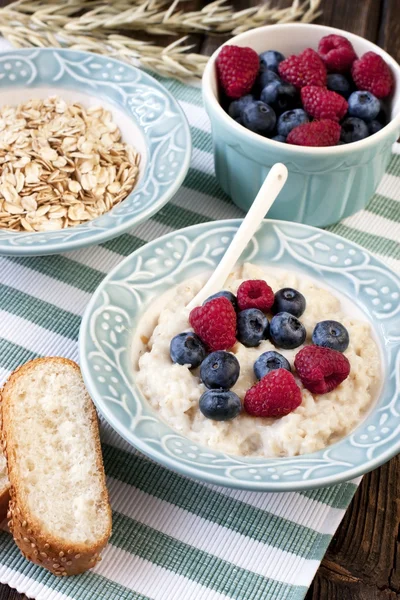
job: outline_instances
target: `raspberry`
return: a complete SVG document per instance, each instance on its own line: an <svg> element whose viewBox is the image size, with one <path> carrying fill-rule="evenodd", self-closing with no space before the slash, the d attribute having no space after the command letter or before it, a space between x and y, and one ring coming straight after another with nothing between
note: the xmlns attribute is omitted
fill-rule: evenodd
<svg viewBox="0 0 400 600"><path fill-rule="evenodd" d="M294 365L301 380L305 388L315 394L324 394L331 391L347 378L350 372L350 364L347 358L339 351L324 347L309 345L300 350L295 358Z"/></svg>
<svg viewBox="0 0 400 600"><path fill-rule="evenodd" d="M392 72L387 64L380 55L371 51L366 53L360 58L355 61L352 66L352 75L354 82L358 89L369 91L378 98L383 98L389 95L393 89L394 83Z"/></svg>
<svg viewBox="0 0 400 600"><path fill-rule="evenodd" d="M337 93L318 86L306 86L301 89L301 98L305 111L316 119L329 119L335 121L339 121L343 118L347 111L348 105L347 101L339 94Z"/></svg>
<svg viewBox="0 0 400 600"><path fill-rule="evenodd" d="M239 309L242 311L251 308L255 308L267 313L271 308L274 302L274 293L269 285L263 280L249 280L243 282L239 287L237 291L237 298Z"/></svg>
<svg viewBox="0 0 400 600"><path fill-rule="evenodd" d="M223 47L218 55L216 62L218 77L222 87L228 97L233 98L239 98L250 92L259 70L259 59L258 55L253 49L246 47L240 47L232 45L228 45Z"/></svg>
<svg viewBox="0 0 400 600"><path fill-rule="evenodd" d="M293 55L281 62L278 67L280 76L285 80L289 82L298 88L308 85L325 86L327 77L326 68L322 60L317 53L312 48L307 48L302 53L297 56Z"/></svg>
<svg viewBox="0 0 400 600"><path fill-rule="evenodd" d="M256 384L247 391L244 400L244 407L247 413L254 416L267 417L279 417L287 415L298 407L302 401L301 391L291 373L285 369L282 368L272 371L266 375Z"/></svg>
<svg viewBox="0 0 400 600"><path fill-rule="evenodd" d="M341 129L339 124L333 121L325 119L320 121L315 121L303 124L293 129L289 134L287 138L287 143L303 146L315 146L317 147L337 145L340 138Z"/></svg>
<svg viewBox="0 0 400 600"><path fill-rule="evenodd" d="M189 321L195 332L201 339L208 349L212 351L223 350L231 348L236 342L236 313L230 301L224 297L219 297L206 303L203 306L194 308L189 315Z"/></svg>
<svg viewBox="0 0 400 600"><path fill-rule="evenodd" d="M342 36L333 34L323 37L320 41L318 47L318 52L325 64L328 70L338 72L345 72L349 70L352 64L357 58L357 56L350 41Z"/></svg>

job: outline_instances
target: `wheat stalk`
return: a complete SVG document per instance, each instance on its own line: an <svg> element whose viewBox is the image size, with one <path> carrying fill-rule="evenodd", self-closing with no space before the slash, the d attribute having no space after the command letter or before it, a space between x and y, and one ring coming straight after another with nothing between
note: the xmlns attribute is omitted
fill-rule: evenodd
<svg viewBox="0 0 400 600"><path fill-rule="evenodd" d="M119 58L137 66L148 68L164 76L181 79L201 76L208 57L191 52L192 46L186 44L187 36L179 39L165 47L114 33L118 29L139 30L158 35L205 32L234 34L272 22L279 23L297 20L309 22L317 16L320 0L294 0L290 7L283 9L271 9L266 4L236 12L222 0L217 0L199 11L187 12L177 9L186 0L175 0L171 3L166 0L115 0L109 4L102 0L34 0L18 0L0 11L0 33L16 47L67 47L77 50L85 50Z"/></svg>
<svg viewBox="0 0 400 600"><path fill-rule="evenodd" d="M45 29L32 28L31 21L27 15L19 14L17 19L15 14L9 14L6 19L0 12L0 33L11 42L14 47L21 48L34 46L39 47L66 47L76 50L89 51L121 59L135 66L141 66L152 70L164 76L182 79L193 77L200 78L207 60L206 56L201 55L190 52L192 46L185 44L186 38L182 38L165 47L146 42L136 40L126 36L116 34L104 35L95 31L88 35L77 35L53 24L51 28Z"/></svg>
<svg viewBox="0 0 400 600"><path fill-rule="evenodd" d="M260 5L236 12L223 0L216 0L198 11L185 11L185 0L145 0L115 0L111 3L104 0L56 0L50 3L45 0L18 0L4 10L16 11L31 15L32 22L39 27L46 27L53 24L71 31L85 33L95 30L133 29L159 35L163 34L192 33L206 32L213 33L236 34L252 28L271 23L282 23L292 21L310 22L319 15L320 0L293 0L292 5L283 9L271 8L268 4Z"/></svg>

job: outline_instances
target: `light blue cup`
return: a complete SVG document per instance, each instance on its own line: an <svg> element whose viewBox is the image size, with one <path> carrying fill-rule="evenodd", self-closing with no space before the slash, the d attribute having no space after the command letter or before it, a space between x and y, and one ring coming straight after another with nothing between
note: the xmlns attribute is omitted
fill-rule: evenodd
<svg viewBox="0 0 400 600"><path fill-rule="evenodd" d="M382 177L391 156L391 149L400 133L400 65L379 47L360 37L343 31L323 26L306 24L285 24L258 28L239 35L229 40L227 44L251 47L259 53L268 49L276 49L288 56L310 47L316 49L321 38L332 33L343 35L350 40L359 56L368 51L373 51L381 55L391 68L396 80L390 123L379 132L370 137L355 143L325 148L300 147L273 141L248 130L233 120L219 105L215 63L219 50L214 53L207 64L203 78L203 101L211 121L216 175L221 187L242 210L248 210L272 165L277 162L285 163L289 171L288 182L269 212L269 218L289 220L321 227L334 223L365 207Z"/></svg>

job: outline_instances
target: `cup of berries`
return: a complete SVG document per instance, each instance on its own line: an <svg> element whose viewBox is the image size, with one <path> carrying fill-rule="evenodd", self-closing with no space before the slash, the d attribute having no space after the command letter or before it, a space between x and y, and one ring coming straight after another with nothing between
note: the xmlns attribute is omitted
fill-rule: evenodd
<svg viewBox="0 0 400 600"><path fill-rule="evenodd" d="M391 150L400 133L400 66L382 49L361 37L337 29L311 24L286 24L257 28L234 37L214 53L206 67L203 79L203 98L212 126L216 175L222 188L240 208L247 211L271 166L277 161L285 163L289 171L287 184L268 214L271 218L291 220L317 226L325 226L336 222L365 207L383 175L391 156Z"/></svg>

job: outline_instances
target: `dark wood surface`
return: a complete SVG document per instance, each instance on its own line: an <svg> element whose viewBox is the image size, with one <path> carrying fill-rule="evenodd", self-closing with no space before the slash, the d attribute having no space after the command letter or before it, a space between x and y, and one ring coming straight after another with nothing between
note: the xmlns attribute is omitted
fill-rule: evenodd
<svg viewBox="0 0 400 600"><path fill-rule="evenodd" d="M365 476L325 556L305 600L391 600L400 599L400 458L396 457L384 466ZM400 62L400 0L321 0L322 13L317 22L356 33L379 44ZM196 36L196 51L209 55L225 38L211 36ZM27 600L23 596L6 586L0 584L0 600ZM257 4L257 0L233 0L231 4L240 9ZM270 0L270 4L281 7L290 5L292 0ZM190 2L191 8L202 6L202 2L195 0ZM0 6L9 2L0 0Z"/></svg>

